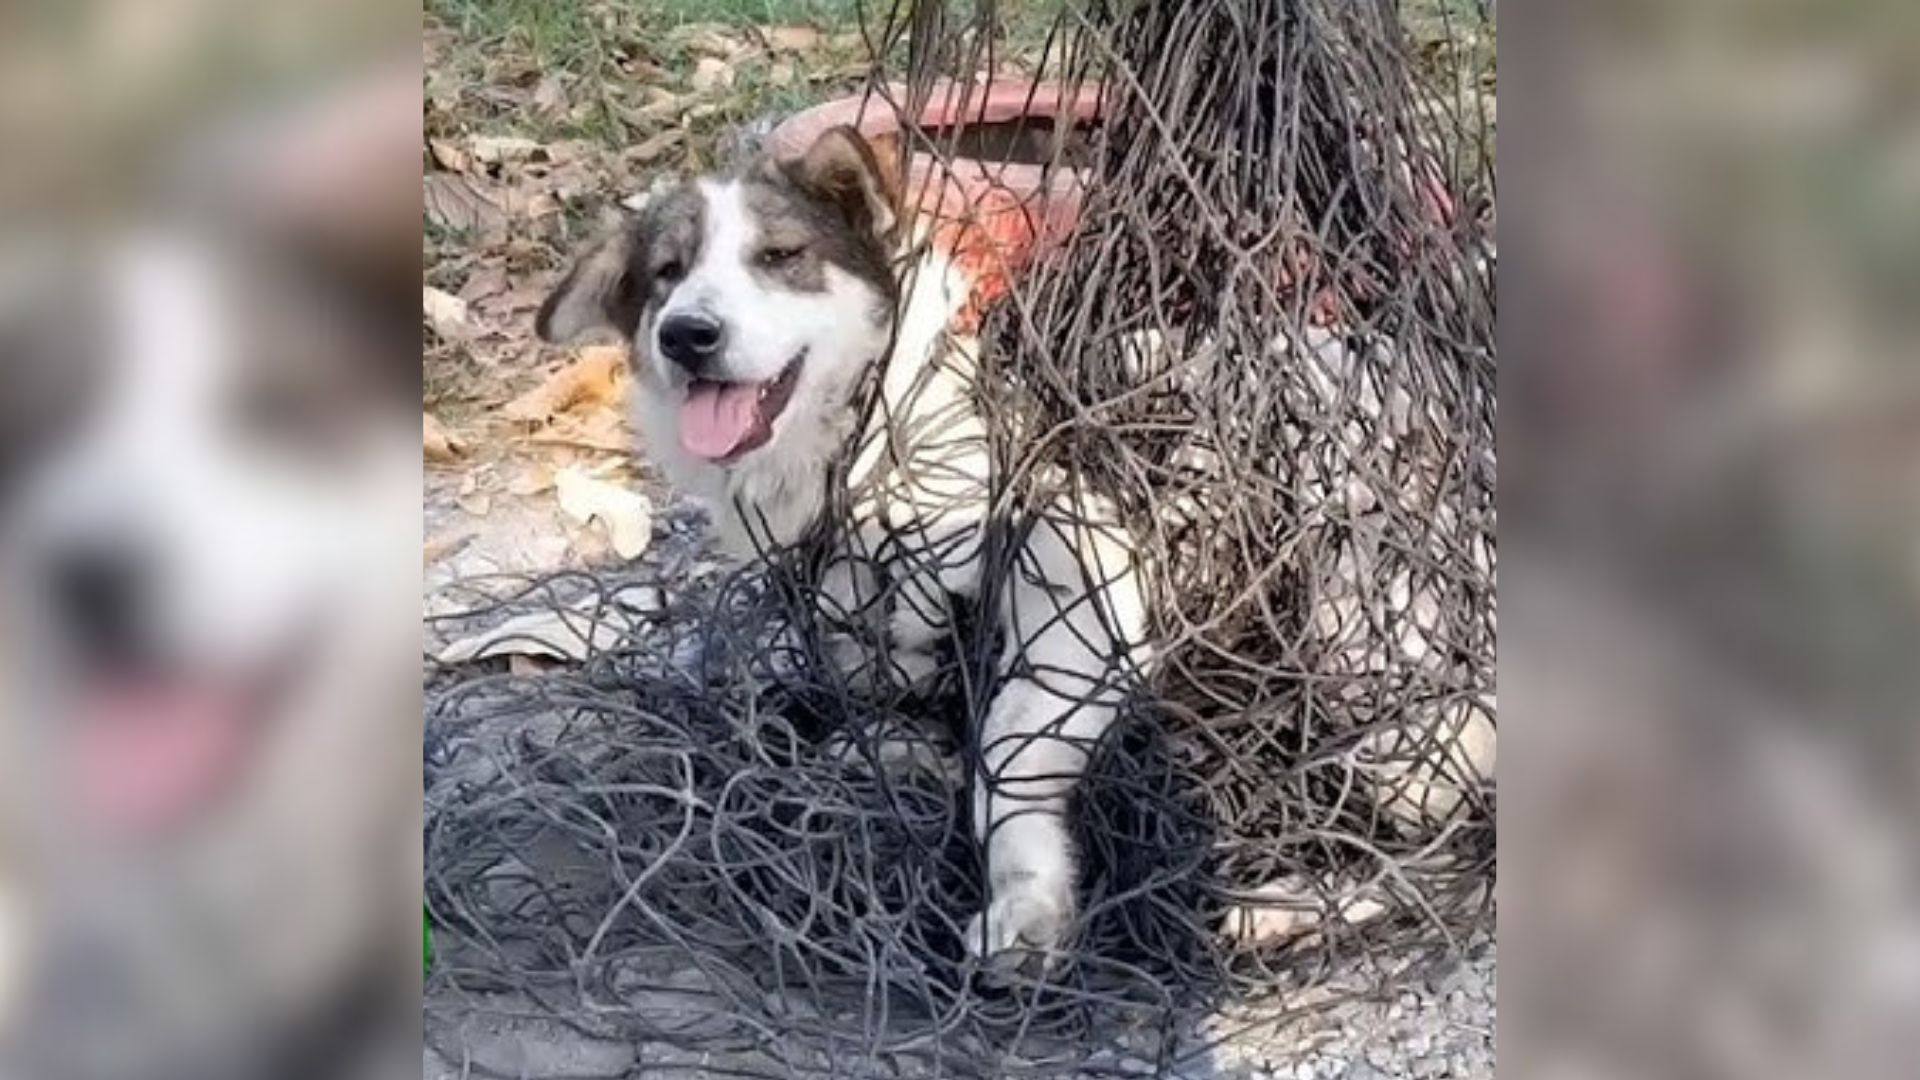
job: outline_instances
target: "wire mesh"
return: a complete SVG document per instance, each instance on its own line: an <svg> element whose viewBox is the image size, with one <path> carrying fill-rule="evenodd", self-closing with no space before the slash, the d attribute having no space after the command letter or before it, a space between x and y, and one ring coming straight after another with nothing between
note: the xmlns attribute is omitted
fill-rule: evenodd
<svg viewBox="0 0 1920 1080"><path fill-rule="evenodd" d="M878 367L847 406L863 418L825 485L827 511L798 538L747 517L764 550L750 566L695 578L659 564L529 583L501 609L564 611L600 649L584 667L534 678L442 671L429 692L427 898L440 934L430 997L503 994L584 1031L677 1049L700 1075L1177 1076L1314 1002L1354 955L1416 960L1445 952L1490 923L1494 849L1494 317L1491 145L1467 36L1492 32L1477 8L1432 8L1422 51L1395 4L1306 0L1067 4L1034 40L1012 41L1004 6L981 0L864 10L874 69L854 119L898 128L915 244L900 265L909 299L934 267L966 294L929 364L903 389ZM996 829L1032 813L1000 774L1024 751L997 746L993 717L1014 686L1052 702L1067 775L1027 780L1071 795L1064 820L1077 867L1074 916L1050 963L1009 967L970 956L970 924L995 889L974 802L1005 800ZM1143 639L1121 625L1137 594Z"/></svg>

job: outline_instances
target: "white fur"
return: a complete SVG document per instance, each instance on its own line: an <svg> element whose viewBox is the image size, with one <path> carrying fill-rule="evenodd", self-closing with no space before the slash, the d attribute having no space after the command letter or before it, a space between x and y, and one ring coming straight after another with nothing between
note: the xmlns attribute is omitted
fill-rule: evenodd
<svg viewBox="0 0 1920 1080"><path fill-rule="evenodd" d="M980 542L988 511L990 461L984 421L976 409L976 345L947 331L967 295L966 283L947 259L920 244L890 355L885 331L868 329L876 294L853 277L833 270L824 296L764 289L748 271L756 227L735 183L708 181L706 229L700 260L669 298L665 312L701 308L720 317L733 337L726 363L733 378L769 380L803 347L809 356L793 399L775 425L772 441L724 467L690 457L679 446L677 413L685 387L658 357L650 326L642 326L634 346L642 375L636 420L653 458L677 487L708 504L726 544L746 556L761 542L790 543L821 513L828 462L856 433L844 403L855 380L877 362L887 364L878 411L856 440L849 480L859 499L843 531L847 546L826 570L819 601L832 615L876 611L876 564L897 585L899 598L884 615L893 668L879 673L850 637L837 652L844 666L868 679L918 680L933 670L929 650L947 630L948 596L975 596L981 584ZM974 825L987 847L989 902L968 926L965 939L977 957L1055 949L1071 924L1075 871L1065 816L1068 797L1145 656L1146 617L1130 540L1114 525L1111 505L1056 476L1057 494L1033 526L997 613L1007 633L1001 683L980 729L981 777L973 794Z"/></svg>
<svg viewBox="0 0 1920 1080"><path fill-rule="evenodd" d="M828 404L844 400L850 387L885 346L887 330L871 325L872 292L845 272L830 266L824 294L795 294L763 288L753 279L749 262L758 246L756 227L737 181L702 181L706 209L700 257L674 289L654 324L643 326L633 346L643 392L635 396L636 423L651 457L675 486L711 506L723 543L740 555L750 554L760 542L789 543L815 518L822 497L823 463L851 432L851 419L833 416ZM725 322L729 339L723 364L730 379L759 382L774 378L803 349L807 355L793 399L774 424L772 440L736 464L724 467L689 454L680 446L679 407L685 399L687 380L664 359L653 338L653 327L669 314L702 309Z"/></svg>

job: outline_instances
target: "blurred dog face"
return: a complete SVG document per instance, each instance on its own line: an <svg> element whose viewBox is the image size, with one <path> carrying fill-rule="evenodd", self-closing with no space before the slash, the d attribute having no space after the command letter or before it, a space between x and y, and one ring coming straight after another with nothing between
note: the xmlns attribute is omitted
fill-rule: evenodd
<svg viewBox="0 0 1920 1080"><path fill-rule="evenodd" d="M537 329L548 341L570 341L593 331L611 329L629 340L648 418L641 428L657 441L656 452L686 469L724 469L791 452L794 432L817 432L843 404L858 377L887 350L897 290L891 268L895 186L879 156L850 128L828 132L800 162L760 162L740 176L693 181L651 200L640 216L583 258L542 308Z"/></svg>
<svg viewBox="0 0 1920 1080"><path fill-rule="evenodd" d="M8 807L0 822L20 830L38 897L31 930L40 951L21 1026L62 1060L35 1075L120 1076L220 1075L212 1061L257 1062L374 954L395 955L385 931L406 908L371 882L418 880L402 864L418 833L395 825L416 809L419 468L410 419L412 389L393 381L415 364L307 266L198 233L156 231L125 238L62 271L40 264L0 312L0 614L0 738Z"/></svg>
<svg viewBox="0 0 1920 1080"><path fill-rule="evenodd" d="M295 708L330 640L353 631L394 557L376 530L343 527L368 518L391 460L392 413L369 359L375 347L349 337L351 322L302 305L298 284L250 269L186 237L152 234L119 247L62 289L63 305L17 310L5 377L15 416L8 419L5 503L0 504L0 572L4 577L29 713L46 719L45 745L67 768L60 792L101 830L152 834L191 824L234 790L277 719Z"/></svg>

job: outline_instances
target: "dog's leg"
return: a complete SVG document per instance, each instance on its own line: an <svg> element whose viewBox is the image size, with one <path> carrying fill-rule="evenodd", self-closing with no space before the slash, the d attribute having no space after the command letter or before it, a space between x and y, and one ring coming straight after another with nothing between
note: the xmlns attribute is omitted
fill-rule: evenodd
<svg viewBox="0 0 1920 1080"><path fill-rule="evenodd" d="M868 625L867 637L846 633L829 635L827 653L856 694L874 695L893 688L923 689L938 672L934 651L942 635L950 632L952 611L939 564L918 562L889 553L884 564L888 574L900 580L883 589L873 559L843 558L829 565L822 584L821 601L841 613L842 621L855 612ZM951 787L963 785L962 765L947 731L898 715L834 734L825 747L829 757L863 773L874 767L895 777L918 773L937 777ZM876 650L874 640L884 615L888 648ZM862 537L862 551L887 551L884 542Z"/></svg>
<svg viewBox="0 0 1920 1080"><path fill-rule="evenodd" d="M975 827L987 850L988 902L966 931L967 948L977 957L1019 962L1036 952L1047 958L1062 943L1073 915L1076 874L1066 814L1069 797L1145 657L1145 609L1129 543L1101 508L1056 503L1034 528L1002 593L1002 619L1006 635L1002 686L992 702L980 733L980 770L973 793Z"/></svg>

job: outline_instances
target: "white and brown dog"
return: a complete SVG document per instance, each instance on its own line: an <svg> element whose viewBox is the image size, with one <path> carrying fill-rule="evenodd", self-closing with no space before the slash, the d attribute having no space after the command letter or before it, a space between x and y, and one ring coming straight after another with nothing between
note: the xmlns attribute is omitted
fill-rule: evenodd
<svg viewBox="0 0 1920 1080"><path fill-rule="evenodd" d="M1017 566L983 597L991 467L986 426L975 400L976 345L950 328L967 299L966 282L904 214L893 152L879 152L850 127L828 131L797 161L758 160L736 174L698 178L658 194L582 257L547 300L537 319L541 338L560 343L612 331L631 344L638 430L669 483L708 506L724 544L743 557L795 541L825 525L838 540L817 593L822 612L877 627L881 658L850 634L834 660L862 677L917 681L934 671L930 650L949 630L954 597L990 602L1004 643L996 686L978 732L973 824L986 849L989 901L964 932L971 953L1003 963L1056 953L1073 919L1075 870L1066 815L1071 793L1146 657L1143 600L1130 545L1103 501L1058 476L1043 509L1014 524ZM868 408L859 389L875 378L879 389Z"/></svg>

